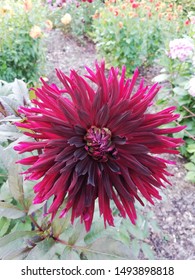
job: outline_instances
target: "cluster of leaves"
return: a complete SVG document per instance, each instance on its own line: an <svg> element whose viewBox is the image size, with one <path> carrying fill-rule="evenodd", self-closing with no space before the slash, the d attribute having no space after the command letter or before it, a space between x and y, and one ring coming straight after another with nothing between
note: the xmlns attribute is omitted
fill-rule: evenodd
<svg viewBox="0 0 195 280"><path fill-rule="evenodd" d="M87 36L90 37L92 33L93 29L92 23L93 19L93 16L95 12L99 7L103 5L103 1L99 0L93 1L92 3L72 0L73 1L68 1L64 4L57 6L52 6L54 7L50 15L50 20L54 23L54 27L56 28L60 28L65 33L70 32L79 39L83 39L83 36ZM71 20L70 24L66 25L64 25L61 21L62 17L66 14L70 15L72 20Z"/></svg>
<svg viewBox="0 0 195 280"><path fill-rule="evenodd" d="M24 121L18 111L18 106L30 106L28 90L24 82L20 80L16 80L12 83L1 82L0 93L0 136L1 134L0 143L0 174L3 179L0 183L0 259L96 259L135 259L144 254L145 258L153 259L154 255L149 242L150 229L160 234L152 212L143 214L141 207L137 205L138 220L136 226L132 225L131 222L120 217L118 210L113 207L115 218L115 227L109 227L105 230L103 219L99 216L99 212L95 210L94 219L90 232L86 233L84 226L79 220L72 226L70 220L70 213L64 218L58 218L58 214L51 222L50 216L46 216L47 209L50 205L51 201L40 203L42 204L33 204L34 193L33 188L34 182L25 180L21 174L22 170L20 166L15 163L18 159L18 156L12 147L19 141L28 141L28 137L20 134L13 122L18 121Z"/></svg>
<svg viewBox="0 0 195 280"><path fill-rule="evenodd" d="M195 76L195 66L194 64L195 52L193 57L190 57L184 61L181 61L177 58L174 59L170 58L168 54L169 50L167 48L162 54L159 63L162 67L161 74L155 77L154 81L163 83L163 86L159 94L157 103L163 105L161 106L173 105L177 106L178 113L181 115L178 121L180 125L186 125L186 129L176 134L175 133L175 137L180 137L184 139L185 143L180 149L181 153L187 158L189 162L185 166L188 171L186 178L188 180L195 182L195 134L194 136L195 128L195 96L191 95L189 91L189 82L191 78Z"/></svg>
<svg viewBox="0 0 195 280"><path fill-rule="evenodd" d="M104 7L97 10L94 16L94 26L95 30L94 35L94 39L96 43L99 54L106 58L107 63L116 66L126 64L128 72L131 74L134 69L143 65L147 66L152 64L154 60L158 55L158 50L174 35L180 32L184 26L182 16L183 12L182 7L178 7L177 5L171 5L162 1L152 0L154 1L124 1L118 0L116 1L106 0Z"/></svg>
<svg viewBox="0 0 195 280"><path fill-rule="evenodd" d="M41 71L43 71L44 58L44 54L42 40L42 34L37 38L32 38L30 35L30 31L33 26L45 26L45 21L47 18L47 9L43 7L41 0L28 2L33 5L30 5L26 7L23 0L16 1L12 0L4 1L0 1L0 23L1 27L0 32L0 75L1 79L11 82L14 78L25 79L26 82L32 81L36 81L39 76Z"/></svg>

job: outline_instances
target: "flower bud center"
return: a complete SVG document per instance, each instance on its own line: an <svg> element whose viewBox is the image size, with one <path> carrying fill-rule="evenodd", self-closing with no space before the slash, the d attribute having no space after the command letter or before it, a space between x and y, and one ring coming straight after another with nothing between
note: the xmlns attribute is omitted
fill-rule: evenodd
<svg viewBox="0 0 195 280"><path fill-rule="evenodd" d="M88 130L84 138L86 142L85 148L88 152L89 155L93 157L93 159L94 159L101 162L106 162L110 156L111 157L116 158L117 152L117 151L113 142L112 144L112 135L111 131L107 128L99 128L95 126L91 126Z"/></svg>

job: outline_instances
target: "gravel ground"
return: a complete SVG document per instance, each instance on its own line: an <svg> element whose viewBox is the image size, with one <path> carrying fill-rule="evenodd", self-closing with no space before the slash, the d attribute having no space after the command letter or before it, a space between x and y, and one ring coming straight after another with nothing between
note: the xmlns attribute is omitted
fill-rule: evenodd
<svg viewBox="0 0 195 280"><path fill-rule="evenodd" d="M157 202L155 207L152 208L155 214L159 226L161 230L159 234L152 232L150 234L150 238L149 242L154 249L157 259L195 259L195 185L184 180L186 173L183 165L185 162L181 156L172 156L172 155L167 158L177 162L177 165L169 167L170 171L174 176L169 178L173 186L166 188L166 198L161 202ZM54 69L59 68L69 75L69 70L73 68L79 71L80 74L86 74L84 67L86 65L93 68L96 57L95 46L90 41L85 41L81 44L78 44L72 36L65 36L59 31L52 31L48 36L47 41L47 70L49 82L58 82L56 78ZM154 70L147 71L149 72L144 71L144 75L146 75L146 82L150 83L151 79L156 75Z"/></svg>

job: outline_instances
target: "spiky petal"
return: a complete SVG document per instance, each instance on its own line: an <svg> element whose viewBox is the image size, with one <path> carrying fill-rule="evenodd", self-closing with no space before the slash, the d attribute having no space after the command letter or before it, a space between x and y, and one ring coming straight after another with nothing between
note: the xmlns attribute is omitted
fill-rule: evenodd
<svg viewBox="0 0 195 280"><path fill-rule="evenodd" d="M85 223L86 231L90 230L96 200L98 201L100 214L104 219L104 224L114 225L114 221L110 201L114 202L122 217L128 216L134 224L137 216L134 205L136 199L142 204L141 196L145 197L149 202L154 203L154 198L161 199L158 189L164 186L163 181L168 182L166 178L169 174L166 170L168 161L160 158L154 154L171 153L179 153L176 149L182 143L182 139L174 138L165 135L181 131L184 127L164 128L160 126L170 123L178 118L178 114L174 114L175 107L171 107L157 113L150 113L146 111L159 90L159 85L155 84L149 88L144 86L143 80L135 91L134 89L138 74L138 70L136 70L131 80L125 78L125 67L122 68L122 73L119 77L117 68L111 67L107 78L105 74L105 66L103 61L100 65L96 63L95 73L87 67L88 75L81 77L76 71L72 70L69 77L57 69L57 76L64 86L61 90L56 85L49 86L43 79L41 88L36 89L36 99L32 101L35 106L30 108L21 107L19 112L26 115L26 122L16 124L29 131L24 133L34 139L34 141L20 143L14 148L20 153L36 151L35 154L19 162L30 167L25 173L28 180L42 179L33 187L36 195L33 203L41 203L53 196L53 201L48 211L54 218L59 208L61 208L61 218L71 209L72 211L71 221L78 217Z"/></svg>

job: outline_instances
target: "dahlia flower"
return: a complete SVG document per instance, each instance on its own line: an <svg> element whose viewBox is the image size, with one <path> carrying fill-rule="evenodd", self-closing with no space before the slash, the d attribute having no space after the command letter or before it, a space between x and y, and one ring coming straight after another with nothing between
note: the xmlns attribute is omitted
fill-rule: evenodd
<svg viewBox="0 0 195 280"><path fill-rule="evenodd" d="M187 61L186 60L193 55L194 50L194 46L193 42L189 39L185 38L180 38L182 39L175 39L171 41L170 40L169 47L169 54L170 58L174 59L178 58L181 62Z"/></svg>
<svg viewBox="0 0 195 280"><path fill-rule="evenodd" d="M64 25L68 25L72 20L72 18L70 14L66 13L61 19L61 21Z"/></svg>
<svg viewBox="0 0 195 280"><path fill-rule="evenodd" d="M31 38L36 39L42 36L42 31L40 27L36 25L34 25L31 29L29 34Z"/></svg>
<svg viewBox="0 0 195 280"><path fill-rule="evenodd" d="M165 175L170 175L166 169L168 161L157 156L158 154L167 153L175 154L179 152L174 149L182 143L182 139L174 138L164 135L180 131L185 127L166 128L158 127L169 123L178 118L178 114L174 114L175 107L171 107L156 113L150 113L146 111L159 90L159 85L155 84L149 88L144 86L143 79L138 88L134 88L138 74L138 70L136 70L131 80L125 78L125 66L120 77L117 68L111 68L107 77L105 73L105 65L103 61L101 64L96 63L96 68L94 72L86 66L88 73L85 77L80 76L75 70L71 70L70 76L65 75L62 71L56 70L57 76L64 86L60 90L54 83L50 86L42 79L43 86L35 90L36 98L32 102L35 106L30 108L22 107L18 110L25 115L26 121L15 125L28 130L24 133L35 141L21 142L14 148L20 153L37 151L31 156L20 160L18 163L31 166L24 172L28 180L40 180L34 187L35 196L34 203L40 203L54 197L48 212L53 220L60 207L60 217L64 216L71 209L71 223L78 217L83 221L88 232L92 224L95 202L98 202L100 215L103 215L104 224L114 226L114 220L110 202L114 202L122 217L128 217L134 225L136 219L135 200L137 200L143 205L141 196L154 205L154 198L161 199L158 189L165 187L164 182L168 182Z"/></svg>

